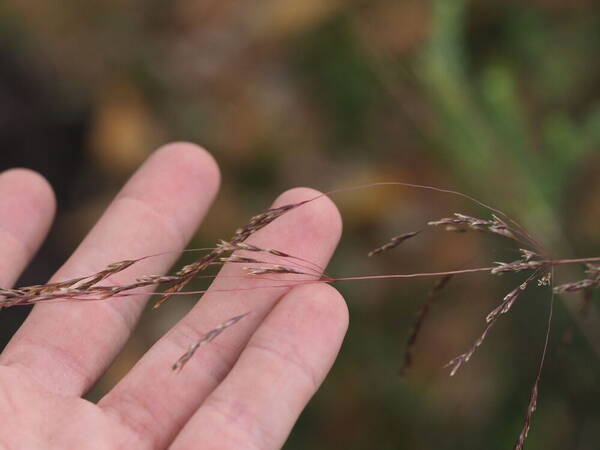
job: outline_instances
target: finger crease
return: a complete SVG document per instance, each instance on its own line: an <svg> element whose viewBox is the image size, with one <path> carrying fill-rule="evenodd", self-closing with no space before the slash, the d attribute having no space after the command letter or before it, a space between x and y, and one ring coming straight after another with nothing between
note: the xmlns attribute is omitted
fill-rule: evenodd
<svg viewBox="0 0 600 450"><path fill-rule="evenodd" d="M147 404L144 398L128 393L121 392L116 396L111 396L110 402L99 405L107 414L114 418L137 438L142 442L148 442L150 448L152 442L156 440L156 436L160 435L162 431L160 428L161 421L156 411L154 411L151 405Z"/></svg>
<svg viewBox="0 0 600 450"><path fill-rule="evenodd" d="M53 360L68 369L67 372L76 374L75 378L78 382L80 386L70 386L69 391L73 392L73 387L79 393L82 386L89 386L93 380L90 377L81 359L60 347L47 342L36 341L28 338L21 338L20 341L15 342L16 346L19 350L7 360L0 364L7 367L12 367L26 374L39 384L46 388L46 384L43 381L44 374L35 371L36 364L32 366L20 363L20 358L18 353L28 353L33 355L37 353L41 353L51 356ZM26 347L31 347L34 351L25 351Z"/></svg>
<svg viewBox="0 0 600 450"><path fill-rule="evenodd" d="M320 379L311 367L296 349L289 345L284 350L277 346L266 345L256 341L251 341L245 350L255 350L263 353L269 357L277 359L294 367L307 379L312 390L317 390L320 385Z"/></svg>
<svg viewBox="0 0 600 450"><path fill-rule="evenodd" d="M165 216L164 212L157 211L156 209L151 206L144 200L126 193L125 195L117 197L116 202L130 202L137 205L154 216L162 226L175 236L176 236L179 241L178 246L183 246L188 242L188 238L174 222L172 219L166 219L170 216Z"/></svg>
<svg viewBox="0 0 600 450"><path fill-rule="evenodd" d="M253 412L249 410L248 406L243 402L230 398L222 398L213 393L203 406L203 415L209 411L221 417L224 421L226 426L231 429L234 434L241 433L242 437L239 441L244 442L245 448L250 449L258 449L277 448L278 439L265 424L263 424Z"/></svg>

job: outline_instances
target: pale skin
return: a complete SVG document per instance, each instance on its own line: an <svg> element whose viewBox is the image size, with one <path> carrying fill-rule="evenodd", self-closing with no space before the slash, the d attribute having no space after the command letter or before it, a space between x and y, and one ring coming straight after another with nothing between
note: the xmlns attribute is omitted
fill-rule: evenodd
<svg viewBox="0 0 600 450"><path fill-rule="evenodd" d="M212 285L213 289L178 323L152 347L109 393L96 404L82 398L112 362L131 334L148 295L82 303L66 302L37 305L0 356L0 449L278 449L284 443L300 413L321 384L336 357L347 328L348 314L344 300L334 288L321 282L270 289L245 289L254 282L241 278L241 266L226 265ZM212 203L219 188L219 171L213 158L202 149L191 144L177 143L160 148L138 169L68 261L52 279L58 281L96 272L115 261L185 248ZM41 176L23 168L0 173L0 287L11 287L44 238L53 219L55 204L51 189ZM331 201L324 196L286 214L249 238L248 242L281 250L325 266L337 245L341 231L340 215ZM252 312L209 344L201 347L180 373L172 372L171 365L197 338L231 317L247 312ZM148 259L113 277L112 281L125 283L143 275L165 273L178 256L175 252L164 257ZM275 206L315 197L318 192L298 187L282 194L275 202Z"/></svg>

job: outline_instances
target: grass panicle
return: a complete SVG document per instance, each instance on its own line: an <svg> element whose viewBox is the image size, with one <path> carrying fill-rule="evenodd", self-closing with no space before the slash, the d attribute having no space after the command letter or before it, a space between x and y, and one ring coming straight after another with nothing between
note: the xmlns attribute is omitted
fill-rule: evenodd
<svg viewBox="0 0 600 450"><path fill-rule="evenodd" d="M229 240L220 240L214 248L185 250L189 252L204 252L196 260L167 275L149 275L138 278L127 284L110 284L111 276L124 271L142 260L160 255L153 255L113 263L94 274L52 283L14 288L0 288L0 308L54 301L94 301L143 294L159 297L154 307L158 307L173 296L206 293L184 289L195 278L211 278L216 275L204 274L207 269L225 264L244 264L244 273L238 277L252 277L267 283L233 290L280 288L316 281L330 283L364 280L431 277L439 278L428 294L417 314L406 343L403 363L400 371L403 375L412 364L417 339L430 309L453 276L487 272L492 275L528 273L527 278L513 288L485 318L486 324L483 331L469 349L449 362L451 376L455 375L461 366L468 362L485 340L489 332L500 317L509 313L524 291L536 279L538 286L551 286L551 296L545 340L538 371L532 389L523 427L514 448L522 449L532 424L533 415L536 409L542 372L548 348L555 294L583 292L585 305L589 304L592 290L600 287L600 256L574 259L554 259L541 244L516 221L502 211L460 192L429 186L398 182L383 182L332 191L304 201L269 209L251 218L247 224L237 229ZM490 212L490 218L479 218L460 213L426 223L431 227L443 227L446 231L459 232L475 231L510 239L519 247L520 259L510 262L500 261L489 267L480 267L434 272L378 275L330 276L316 263L273 248L264 248L245 242L251 236L285 214L326 195L382 186L399 186L425 190L457 196L471 201ZM207 344L245 317L248 312L231 318L209 331L178 358L172 367L176 371L180 371L200 347ZM585 275L582 279L554 286L554 270L565 264L586 264ZM394 250L407 240L419 235L422 230L400 233L383 245L369 252L369 257ZM212 289L216 292L228 292L228 289Z"/></svg>

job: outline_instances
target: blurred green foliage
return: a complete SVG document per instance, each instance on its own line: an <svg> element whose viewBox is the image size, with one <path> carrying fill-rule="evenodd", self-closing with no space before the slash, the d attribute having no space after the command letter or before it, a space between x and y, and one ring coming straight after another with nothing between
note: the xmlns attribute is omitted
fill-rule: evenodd
<svg viewBox="0 0 600 450"><path fill-rule="evenodd" d="M341 149L343 145L355 148L364 144L368 134L367 129L369 116L376 104L377 88L376 76L367 55L361 48L350 18L345 15L337 15L323 23L306 36L299 37L298 71L306 78L312 94L331 117L332 127L336 141L334 148Z"/></svg>

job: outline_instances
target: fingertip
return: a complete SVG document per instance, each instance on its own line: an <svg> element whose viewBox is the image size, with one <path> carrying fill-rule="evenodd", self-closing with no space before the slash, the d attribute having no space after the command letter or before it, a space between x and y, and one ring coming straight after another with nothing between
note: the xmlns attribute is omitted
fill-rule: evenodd
<svg viewBox="0 0 600 450"><path fill-rule="evenodd" d="M13 168L0 173L0 182L3 188L8 192L20 193L20 202L22 207L27 209L28 213L35 215L36 218L49 225L53 218L56 210L56 197L53 188L45 177L38 172L28 168Z"/></svg>
<svg viewBox="0 0 600 450"><path fill-rule="evenodd" d="M331 338L336 336L343 338L348 328L349 322L349 310L345 300L339 291L327 283L320 282L296 286L288 293L284 299L286 303L293 303L293 308L297 311L296 313L302 316L302 320L311 322L320 328L324 328L330 331Z"/></svg>
<svg viewBox="0 0 600 450"><path fill-rule="evenodd" d="M297 203L305 200L309 200L314 198L323 196L323 193L315 189L309 187L299 186L287 190L282 193L278 196L274 202L274 207L281 206L287 204Z"/></svg>
<svg viewBox="0 0 600 450"><path fill-rule="evenodd" d="M220 172L214 158L204 149L193 144L180 142L168 144L157 149L135 173L116 197L114 204L119 205L125 200L127 209L131 207L129 200L133 199L138 203L142 203L156 214L173 225L182 238L182 242L187 242L194 233L216 198L220 182Z"/></svg>
<svg viewBox="0 0 600 450"><path fill-rule="evenodd" d="M150 158L159 160L167 159L172 163L176 164L178 169L187 172L192 172L192 175L201 179L205 186L209 188L212 192L214 197L220 186L221 180L221 175L219 166L212 154L202 147L190 142L173 142L164 145L156 150Z"/></svg>
<svg viewBox="0 0 600 450"><path fill-rule="evenodd" d="M275 200L274 207L290 204L299 203L303 201L310 200L310 202L299 207L296 211L304 216L300 219L303 223L304 230L312 229L312 232L326 238L334 237L336 246L341 236L343 226L341 215L335 203L325 194L317 190L306 187L295 187L284 192Z"/></svg>

